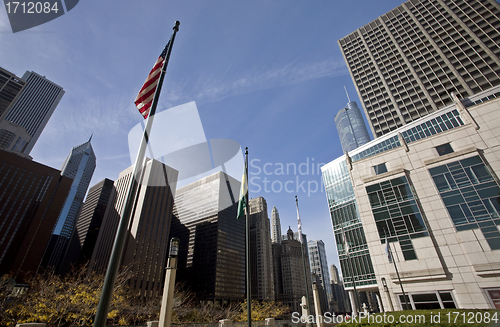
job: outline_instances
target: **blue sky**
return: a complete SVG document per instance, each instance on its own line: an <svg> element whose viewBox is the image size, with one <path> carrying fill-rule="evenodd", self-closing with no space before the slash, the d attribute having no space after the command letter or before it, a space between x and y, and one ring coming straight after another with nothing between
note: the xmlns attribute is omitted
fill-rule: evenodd
<svg viewBox="0 0 500 327"><path fill-rule="evenodd" d="M334 122L335 115L347 102L344 85L352 99L362 107L336 41L399 5L403 1L341 0L325 0L309 1L287 0L264 1L202 0L173 1L83 0L70 12L50 22L31 29L13 34L9 25L5 9L0 9L0 66L20 76L28 70L37 72L63 87L66 92L31 154L35 161L59 169L71 148L85 142L93 132L92 144L97 156L97 166L91 185L105 178L116 179L120 172L131 165L127 136L132 127L142 120L133 102L146 77L169 38L175 21L181 22L171 57L158 107L160 111L195 100L207 139L232 139L249 148L250 197L262 196L267 200L269 216L274 205L280 213L283 234L290 226L297 231L295 198L298 194L303 231L310 239L325 241L329 264L338 263L328 208L317 164L327 163L343 154Z"/></svg>

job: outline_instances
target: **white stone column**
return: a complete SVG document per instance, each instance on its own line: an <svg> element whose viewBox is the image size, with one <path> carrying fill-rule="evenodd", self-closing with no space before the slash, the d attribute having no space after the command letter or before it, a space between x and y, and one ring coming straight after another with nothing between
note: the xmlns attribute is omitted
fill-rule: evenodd
<svg viewBox="0 0 500 327"><path fill-rule="evenodd" d="M356 302L354 291L355 290L348 290L349 297L351 305L352 311L352 315L357 315L358 313L359 308L357 307Z"/></svg>

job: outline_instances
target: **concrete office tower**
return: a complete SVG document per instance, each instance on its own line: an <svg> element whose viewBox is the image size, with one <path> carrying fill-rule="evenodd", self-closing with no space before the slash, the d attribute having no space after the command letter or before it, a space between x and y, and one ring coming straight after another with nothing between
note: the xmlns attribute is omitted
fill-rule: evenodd
<svg viewBox="0 0 500 327"><path fill-rule="evenodd" d="M250 251L251 293L253 299L262 300L275 300L272 258L270 224L267 212L267 204L265 198L260 197L249 200Z"/></svg>
<svg viewBox="0 0 500 327"><path fill-rule="evenodd" d="M94 171L96 166L96 158L90 142L91 138L87 142L73 148L63 164L61 170L61 175L74 179L73 181L70 192L58 217L57 223L53 231L53 235L47 248L42 262L42 266L50 268L57 272L59 268L68 245L71 236L75 227L77 217L83 204L83 200L88 189Z"/></svg>
<svg viewBox="0 0 500 327"><path fill-rule="evenodd" d="M60 272L64 273L68 272L72 265L77 266L85 264L89 262L92 256L99 233L110 198L114 181L105 179L90 188L84 204L77 219L76 226L71 237L68 248L62 262Z"/></svg>
<svg viewBox="0 0 500 327"><path fill-rule="evenodd" d="M172 236L180 237L179 264L179 271L177 276L194 292L198 300L223 304L234 301L238 302L245 299L245 219L236 219L240 182L221 171L180 188L176 191L172 229Z"/></svg>
<svg viewBox="0 0 500 327"><path fill-rule="evenodd" d="M20 153L24 146L32 137L27 133L25 128L18 125L12 122L4 120L3 117L20 95L25 86L26 82L10 72L0 67L0 149Z"/></svg>
<svg viewBox="0 0 500 327"><path fill-rule="evenodd" d="M162 294L168 248L170 237L170 231L173 203L173 194L177 180L178 172L156 160L148 160L141 175L141 179L133 203L134 209L129 226L129 231L122 259L122 265L130 268L129 288L135 291L136 295L147 298L157 296ZM129 182L133 172L134 165L119 173L119 178L115 181L90 263L89 269L103 274L107 268L118 226L126 198Z"/></svg>
<svg viewBox="0 0 500 327"><path fill-rule="evenodd" d="M500 86L469 97L466 108L457 96L454 103L379 138L322 167L324 181L345 284L348 290L352 292L352 275L356 276L357 291L377 292L385 309L401 310L405 304L393 262L389 261L386 251L388 246L398 269L402 284L412 307L416 309L453 308L500 308L500 278L498 274L500 249L500 206L498 201L500 186L497 177L500 173L500 97ZM344 232L349 246L348 252L344 245Z"/></svg>
<svg viewBox="0 0 500 327"><path fill-rule="evenodd" d="M307 243L311 273L317 276L324 292L322 295L323 298L321 302L324 303L324 307L322 307L323 312L330 311L331 309L329 305L333 300L333 296L332 291L330 285L330 277L329 273L325 246L322 240L317 241L311 240Z"/></svg>
<svg viewBox="0 0 500 327"><path fill-rule="evenodd" d="M279 215L277 208L274 206L272 210L271 226L272 238L271 236L272 242L273 243L281 243L282 236L281 233L281 227Z"/></svg>
<svg viewBox="0 0 500 327"><path fill-rule="evenodd" d="M458 93L460 100L500 84L500 5L495 0L432 0L410 0L355 31L338 41L368 120L374 137L379 137L439 109L452 104L451 92Z"/></svg>
<svg viewBox="0 0 500 327"><path fill-rule="evenodd" d="M26 82L12 73L0 67L0 120L3 115L11 105L17 98L25 86Z"/></svg>
<svg viewBox="0 0 500 327"><path fill-rule="evenodd" d="M293 232L290 227L287 232L286 239L282 240L281 244L277 243L273 243L273 252L274 256L273 260L276 266L281 266L278 272L279 276L274 279L279 284L275 285L276 295L276 299L289 307L294 312L301 312L300 304L302 296L306 296L306 283L309 290L312 290L310 267L307 253L307 249L304 249L305 263L302 257L302 244L294 238ZM310 301L309 303L313 305L312 291L309 292ZM306 270L306 275L304 275L304 263Z"/></svg>
<svg viewBox="0 0 500 327"><path fill-rule="evenodd" d="M0 275L10 273L17 282L21 282L35 273L40 262L59 213L70 188L72 182L70 178L60 175L60 171L21 157L12 153L0 150Z"/></svg>
<svg viewBox="0 0 500 327"><path fill-rule="evenodd" d="M26 84L19 97L8 111L4 114L4 119L25 128L31 139L25 144L21 150L24 154L29 154L65 92L61 87L36 73L27 71L22 77Z"/></svg>
<svg viewBox="0 0 500 327"><path fill-rule="evenodd" d="M339 110L335 118L335 122L343 152L350 151L370 141L370 137L362 116L360 110L355 101L349 101L344 109Z"/></svg>

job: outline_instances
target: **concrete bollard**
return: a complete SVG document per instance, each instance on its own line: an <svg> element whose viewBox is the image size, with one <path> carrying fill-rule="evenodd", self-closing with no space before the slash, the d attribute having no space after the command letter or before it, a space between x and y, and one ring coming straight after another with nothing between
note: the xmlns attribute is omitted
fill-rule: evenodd
<svg viewBox="0 0 500 327"><path fill-rule="evenodd" d="M24 323L20 324L16 324L16 327L46 327L46 324L44 323Z"/></svg>
<svg viewBox="0 0 500 327"><path fill-rule="evenodd" d="M224 320L219 320L219 327L232 327L233 325L233 321L229 319L222 319Z"/></svg>
<svg viewBox="0 0 500 327"><path fill-rule="evenodd" d="M275 322L275 318L266 318L265 321L265 326L274 327L276 326Z"/></svg>
<svg viewBox="0 0 500 327"><path fill-rule="evenodd" d="M147 324L148 327L158 327L159 323L159 321L148 321Z"/></svg>

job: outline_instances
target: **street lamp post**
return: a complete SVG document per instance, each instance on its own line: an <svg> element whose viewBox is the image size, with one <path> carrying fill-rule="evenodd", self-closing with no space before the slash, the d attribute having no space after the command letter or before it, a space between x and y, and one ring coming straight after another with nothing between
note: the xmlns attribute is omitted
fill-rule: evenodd
<svg viewBox="0 0 500 327"><path fill-rule="evenodd" d="M391 310L392 311L394 311L394 309L391 297L387 284L386 280L383 276L381 279L383 286L384 289L387 294L388 297Z"/></svg>
<svg viewBox="0 0 500 327"><path fill-rule="evenodd" d="M162 298L160 316L159 327L170 327L171 321L173 304L174 296L175 280L177 267L177 258L179 250L180 241L179 238L173 237L170 243L169 256L167 265L166 272L163 295Z"/></svg>

